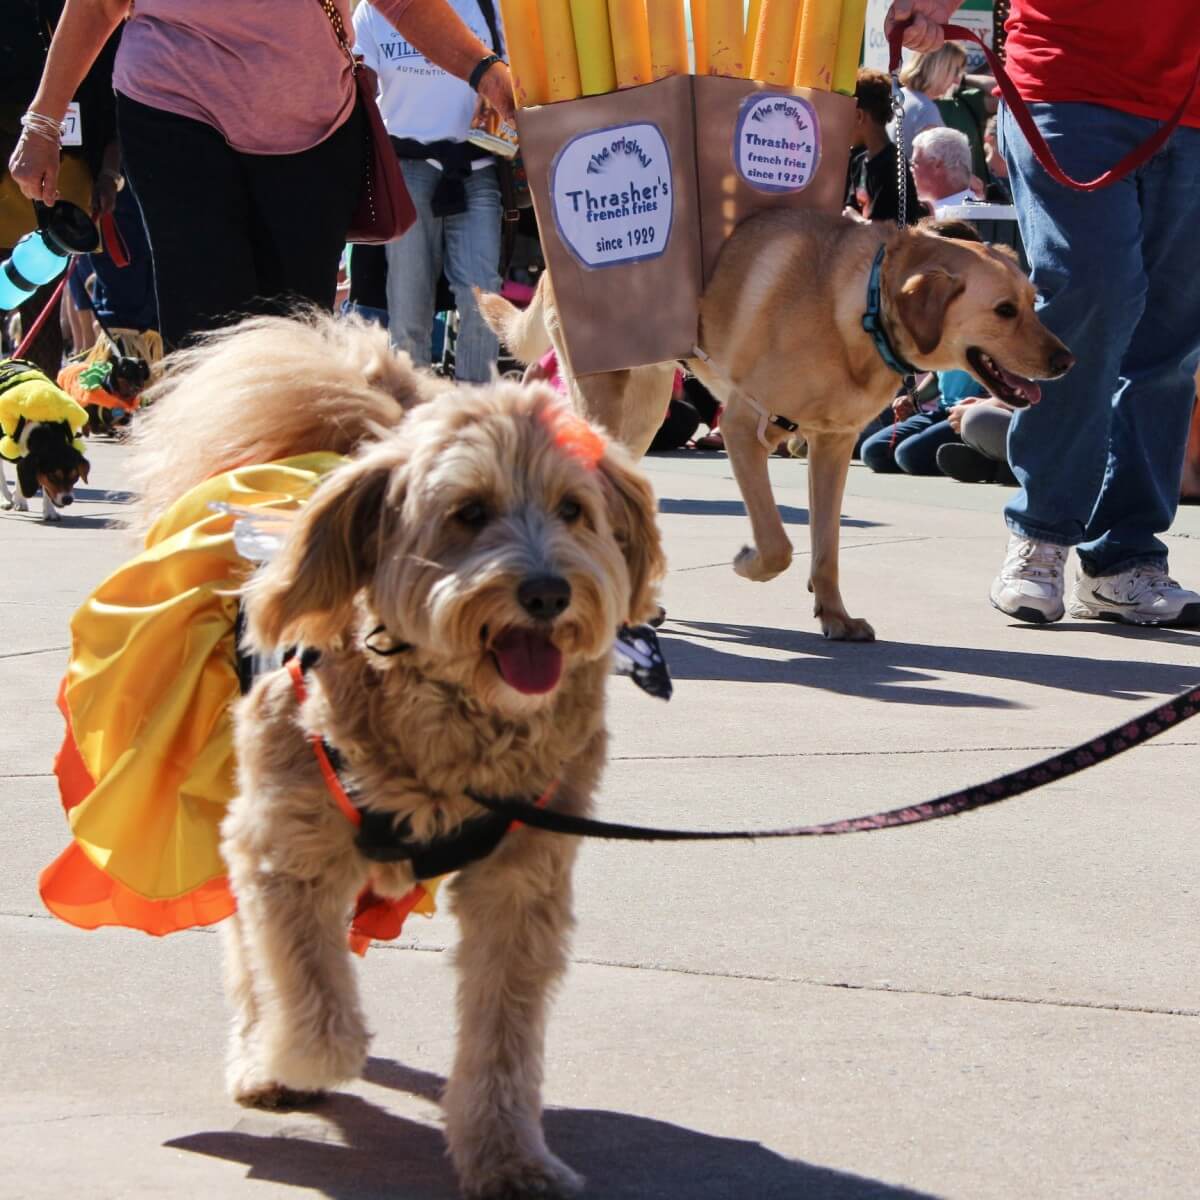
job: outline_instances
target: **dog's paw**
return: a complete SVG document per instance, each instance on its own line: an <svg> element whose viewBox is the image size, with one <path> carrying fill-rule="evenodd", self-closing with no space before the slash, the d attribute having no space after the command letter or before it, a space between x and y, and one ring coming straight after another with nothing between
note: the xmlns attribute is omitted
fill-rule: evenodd
<svg viewBox="0 0 1200 1200"><path fill-rule="evenodd" d="M823 636L830 640L842 640L862 642L872 642L876 639L873 627L865 620L847 616L839 617L828 617L821 614L820 619Z"/></svg>
<svg viewBox="0 0 1200 1200"><path fill-rule="evenodd" d="M769 581L785 571L790 565L792 558L790 548L787 553L769 558L760 554L756 548L745 545L737 554L732 562L735 573L744 578L758 582Z"/></svg>
<svg viewBox="0 0 1200 1200"><path fill-rule="evenodd" d="M585 1180L548 1152L542 1159L526 1162L509 1162L492 1170L477 1170L470 1181L463 1181L463 1194L466 1200L568 1200L582 1192Z"/></svg>
<svg viewBox="0 0 1200 1200"><path fill-rule="evenodd" d="M63 518L56 508L51 506L47 506L44 511L42 519L44 523L56 523L61 522Z"/></svg>
<svg viewBox="0 0 1200 1200"><path fill-rule="evenodd" d="M326 1094L323 1090L301 1090L274 1083L267 1083L234 1092L234 1098L241 1106L276 1111L280 1111L311 1107L325 1098Z"/></svg>

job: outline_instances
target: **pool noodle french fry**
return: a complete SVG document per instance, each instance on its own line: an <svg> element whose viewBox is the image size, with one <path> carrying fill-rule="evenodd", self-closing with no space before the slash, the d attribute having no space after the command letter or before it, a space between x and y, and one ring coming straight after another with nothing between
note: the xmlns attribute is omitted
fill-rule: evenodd
<svg viewBox="0 0 1200 1200"><path fill-rule="evenodd" d="M517 107L528 107L546 103L548 96L544 50L537 4L537 0L500 0L505 42L509 61Z"/></svg>
<svg viewBox="0 0 1200 1200"><path fill-rule="evenodd" d="M608 0L614 62L618 89L650 83L652 79L650 42L645 0Z"/></svg>
<svg viewBox="0 0 1200 1200"><path fill-rule="evenodd" d="M850 95L854 95L865 27L866 11L868 0L844 0L838 35L837 49L833 79L833 90Z"/></svg>
<svg viewBox="0 0 1200 1200"><path fill-rule="evenodd" d="M577 99L581 93L581 83L569 0L537 0L544 51L547 86L547 101L554 102Z"/></svg>
<svg viewBox="0 0 1200 1200"><path fill-rule="evenodd" d="M697 75L707 75L709 64L708 17L708 0L690 0L690 6L694 63L693 73Z"/></svg>
<svg viewBox="0 0 1200 1200"><path fill-rule="evenodd" d="M795 87L828 90L832 88L837 48L838 31L841 21L841 0L805 0L802 18L800 23L795 70L793 81Z"/></svg>
<svg viewBox="0 0 1200 1200"><path fill-rule="evenodd" d="M753 57L754 47L761 12L762 0L750 0L749 10L747 14L743 46L743 59L746 77L750 77L750 69Z"/></svg>
<svg viewBox="0 0 1200 1200"><path fill-rule="evenodd" d="M617 81L610 30L608 0L570 0L570 6L582 95L605 94L616 89Z"/></svg>
<svg viewBox="0 0 1200 1200"><path fill-rule="evenodd" d="M801 0L762 0L761 9L750 73L752 79L778 85L791 86L793 81L792 68L797 24Z"/></svg>
<svg viewBox="0 0 1200 1200"><path fill-rule="evenodd" d="M647 9L651 54L651 71L654 79L689 74L686 25L683 5L685 0L647 0Z"/></svg>
<svg viewBox="0 0 1200 1200"><path fill-rule="evenodd" d="M745 64L743 58L744 37L743 12L743 0L708 0L707 25L709 74L731 77L745 77Z"/></svg>

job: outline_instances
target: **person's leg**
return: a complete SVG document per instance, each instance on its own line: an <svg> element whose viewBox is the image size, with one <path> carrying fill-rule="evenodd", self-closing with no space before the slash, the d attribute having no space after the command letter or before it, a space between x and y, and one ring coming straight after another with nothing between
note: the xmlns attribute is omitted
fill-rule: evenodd
<svg viewBox="0 0 1200 1200"><path fill-rule="evenodd" d="M1190 502L1200 501L1200 398L1197 398L1193 410L1185 457L1185 464L1181 487L1181 498Z"/></svg>
<svg viewBox="0 0 1200 1200"><path fill-rule="evenodd" d="M895 461L902 471L910 475L936 476L941 473L937 465L936 456L938 448L943 445L960 441L959 436L951 427L944 413L930 414L931 422L926 428L911 435L897 445L895 453Z"/></svg>
<svg viewBox="0 0 1200 1200"><path fill-rule="evenodd" d="M1142 219L1137 178L1131 177L1093 193L1078 193L1054 182L1041 166L1006 109L1000 116L1001 149L1008 164L1023 241L1032 264L1032 279L1039 292L1039 318L1075 353L1077 364L1064 379L1042 382L1042 402L1013 416L1007 455L1022 488L1004 510L1010 529L1022 538L1069 547L1082 541L1106 475L1113 400L1122 359L1145 305L1146 281L1142 256ZM1094 104L1032 104L1035 121L1065 170L1079 178L1093 178L1118 160L1152 129L1154 123Z"/></svg>
<svg viewBox="0 0 1200 1200"><path fill-rule="evenodd" d="M996 462L1007 463L1007 444L1013 412L986 405L972 405L964 410L961 428L961 436L963 443Z"/></svg>
<svg viewBox="0 0 1200 1200"><path fill-rule="evenodd" d="M239 158L215 129L203 123L137 103L117 93L117 120L126 172L141 211L153 263L161 335L167 349L176 347L192 334L217 327L246 309L257 288L249 226L250 200Z"/></svg>
<svg viewBox="0 0 1200 1200"><path fill-rule="evenodd" d="M875 473L900 473L901 469L897 462L896 451L905 440L929 428L934 422L930 414L920 413L883 428L866 439L859 447L860 460Z"/></svg>
<svg viewBox="0 0 1200 1200"><path fill-rule="evenodd" d="M240 155L252 194L252 236L258 287L257 312L285 312L297 299L331 310L334 304L339 262L346 243L346 235L360 190L364 163L363 115L357 106L342 125L316 146L298 153L281 155Z"/></svg>
<svg viewBox="0 0 1200 1200"><path fill-rule="evenodd" d="M1177 511L1189 423L1194 403L1195 374L1200 361L1200 239L1196 234L1196 201L1200 194L1200 129L1179 128L1162 151L1138 171L1142 248L1146 292L1144 317L1136 326L1120 367L1124 383L1113 399L1112 433L1104 485L1078 552L1082 568L1088 576L1112 576L1146 563L1165 568L1168 548L1154 535L1168 530Z"/></svg>
<svg viewBox="0 0 1200 1200"><path fill-rule="evenodd" d="M445 272L453 290L460 321L455 350L455 375L458 380L468 382L487 382L498 357L499 341L484 321L476 305L472 290L476 286L487 292L497 292L500 286L499 267L502 214L501 198L495 168L490 166L472 172L466 183L467 208L465 212L445 217L444 225L445 238L444 249Z"/></svg>
<svg viewBox="0 0 1200 1200"><path fill-rule="evenodd" d="M401 160L401 168L417 214L417 222L398 239L387 244L387 292L390 334L393 344L410 355L415 365L427 367L430 363L436 288L442 268L443 221L432 213L432 197L440 178L441 170L422 160Z"/></svg>

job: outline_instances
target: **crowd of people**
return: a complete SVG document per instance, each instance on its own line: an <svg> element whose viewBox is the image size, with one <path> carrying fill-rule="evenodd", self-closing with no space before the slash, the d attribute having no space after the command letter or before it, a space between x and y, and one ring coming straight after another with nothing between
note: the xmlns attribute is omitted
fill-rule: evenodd
<svg viewBox="0 0 1200 1200"><path fill-rule="evenodd" d="M10 174L0 195L0 218L16 193L49 205L66 196L111 219L104 249L74 265L61 320L37 351L56 369L67 349L79 356L115 331L127 336L119 349L153 357L242 314L282 311L299 301L332 308L363 171L366 119L354 76L365 67L417 213L416 225L384 247L357 246L349 257L349 305L388 324L393 342L421 365L432 362L437 311L457 310L453 371L461 381L486 381L498 361L499 345L475 308L473 289L495 290L502 282L502 238L511 209L511 166L469 137L482 106L513 119L513 96L495 0L361 0L314 0L289 6L284 38L275 6L152 0L28 0L14 65L0 86L0 122ZM1080 565L1072 612L1200 624L1200 596L1171 580L1161 540L1180 498L1200 498L1200 418L1195 413L1195 377L1200 361L1200 299L1196 299L1195 197L1200 194L1200 91L1193 85L1200 43L1186 0L1165 0L1152 31L1117 0L1102 0L1084 24L1059 20L1078 0L1014 0L1007 44L1009 71L1056 157L1075 175L1093 176L1119 160L1191 96L1168 145L1120 184L1081 194L1052 181L1007 107L998 112L991 79L968 74L966 53L940 36L957 0L895 0L892 19L912 20L904 39L914 52L901 70L903 116L893 116L891 82L881 71L860 70L844 213L859 221L931 220L942 237L979 237L956 216L973 201L1012 204L1046 324L1072 348L1080 364L1067 380L1045 385L1042 404L1015 413L960 370L928 376L863 432L858 453L867 468L1008 484L1009 553L990 593L997 608L1026 620L1057 620L1062 614L1067 550L1076 546ZM655 448L720 447L719 411L695 380L681 378ZM74 99L82 106L81 146L64 150L53 135ZM0 239L11 245L21 230L0 219ZM42 290L21 315L27 321L48 292Z"/></svg>

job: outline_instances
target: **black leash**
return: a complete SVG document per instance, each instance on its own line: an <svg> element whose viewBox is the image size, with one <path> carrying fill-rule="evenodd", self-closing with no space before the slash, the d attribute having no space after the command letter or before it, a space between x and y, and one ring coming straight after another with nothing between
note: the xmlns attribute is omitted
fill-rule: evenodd
<svg viewBox="0 0 1200 1200"><path fill-rule="evenodd" d="M818 824L771 829L726 831L661 829L606 822L534 806L523 800L470 795L473 801L492 812L542 830L583 837L644 841L701 841L817 837L878 830L922 823L958 815L1006 800L1101 763L1139 745L1200 712L1200 686L1194 687L1155 709L1081 745L995 779L922 803L859 817Z"/></svg>

